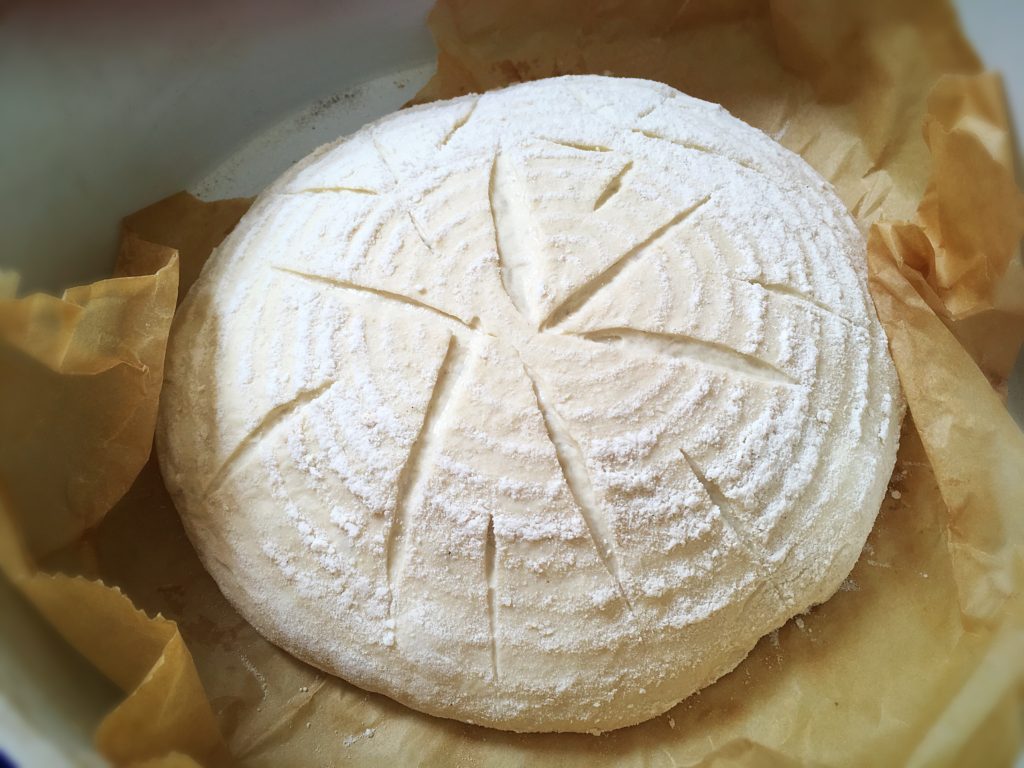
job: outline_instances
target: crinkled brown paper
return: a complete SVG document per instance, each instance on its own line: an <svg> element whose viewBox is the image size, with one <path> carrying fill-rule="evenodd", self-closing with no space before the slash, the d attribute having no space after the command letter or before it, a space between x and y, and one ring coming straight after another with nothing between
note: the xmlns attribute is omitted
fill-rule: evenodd
<svg viewBox="0 0 1024 768"><path fill-rule="evenodd" d="M868 233L871 286L910 407L891 490L852 577L835 597L762 641L737 670L660 718L601 736L512 734L431 718L322 674L268 644L228 606L193 554L149 454L166 337L177 294L178 255L182 290L247 207L247 200L205 204L179 194L126 219L116 278L66 292L66 296L0 300L0 565L68 640L126 691L127 697L101 724L96 742L113 763L155 766L244 765L564 765L595 766L996 765L1009 763L1020 746L1024 669L1024 438L1004 409L1000 392L1024 331L1024 281L1017 251L1024 224L1024 204L1013 179L1011 141L998 78L983 72L944 1L731 0L727 2L488 0L441 0L429 19L440 49L437 75L417 98L430 100L556 74L591 72L652 78L723 105L797 151L831 180ZM13 279L0 274L0 297L13 295Z"/></svg>

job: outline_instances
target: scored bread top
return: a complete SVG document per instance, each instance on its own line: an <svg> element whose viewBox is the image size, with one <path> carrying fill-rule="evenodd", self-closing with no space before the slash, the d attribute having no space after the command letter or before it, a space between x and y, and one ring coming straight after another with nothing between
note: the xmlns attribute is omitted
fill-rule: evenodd
<svg viewBox="0 0 1024 768"><path fill-rule="evenodd" d="M761 637L834 592L857 561L893 468L903 405L886 341L867 292L863 238L835 193L803 160L720 108L653 82L586 76L550 79L400 111L313 153L269 187L213 256L182 306L169 345L157 444L164 475L196 550L228 599L264 636L318 667L431 714L520 731L598 731L652 718L735 667Z"/></svg>

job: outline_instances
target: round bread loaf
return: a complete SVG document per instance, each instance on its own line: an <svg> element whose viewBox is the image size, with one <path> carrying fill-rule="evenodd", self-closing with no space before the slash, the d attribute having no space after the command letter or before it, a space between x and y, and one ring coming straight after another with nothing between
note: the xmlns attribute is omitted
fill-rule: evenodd
<svg viewBox="0 0 1024 768"><path fill-rule="evenodd" d="M829 185L798 157L721 109L654 82L589 76L556 78L400 111L313 153L265 191L210 261L181 308L171 336L158 437L163 474L199 555L231 603L267 638L315 666L428 713L516 731L601 731L650 719L735 667L762 636L834 593L857 560L887 487L897 447L903 404L884 335L867 292L863 237Z"/></svg>

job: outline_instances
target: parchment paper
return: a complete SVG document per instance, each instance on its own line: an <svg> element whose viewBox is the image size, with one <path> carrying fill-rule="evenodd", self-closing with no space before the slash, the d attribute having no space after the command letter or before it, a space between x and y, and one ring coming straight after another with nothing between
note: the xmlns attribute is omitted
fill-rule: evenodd
<svg viewBox="0 0 1024 768"><path fill-rule="evenodd" d="M0 511L0 568L69 642L130 695L101 725L96 736L100 749L116 763L128 764L141 755L161 754L180 745L211 761L227 753L185 645L172 620L147 618L118 590L86 577L37 570L37 560L62 545L70 547L54 558L74 564L70 574L95 572L95 562L83 538L130 486L149 456L163 371L164 352L178 288L178 257L173 249L144 244L155 271L148 275L107 280L67 291L61 299L40 295L0 300Z"/></svg>
<svg viewBox="0 0 1024 768"><path fill-rule="evenodd" d="M225 745L240 764L256 766L359 765L572 765L587 766L996 765L1009 763L1021 744L1021 690L1024 677L1024 440L998 397L1024 325L1024 283L1015 253L1024 227L1024 204L1013 181L1011 144L997 77L983 73L946 3L929 1L729 0L725 2L488 0L442 0L429 19L440 49L438 73L417 99L428 100L554 74L592 72L648 77L722 104L800 153L833 182L868 234L871 288L910 407L889 495L857 566L837 596L763 640L737 670L660 718L602 736L509 734L426 717L315 671L265 642L228 606L191 551L148 451L159 366L173 294L165 244L179 248L183 291L209 252L245 210L246 200L207 205L181 194L128 218L118 268L143 283L108 281L78 300L32 299L47 312L0 300L0 355L25 357L70 392L110 370L135 371L132 387L91 390L46 419L37 379L0 365L4 435L17 434L38 460L52 450L75 459L50 463L45 482L67 489L77 476L98 486L87 511L41 503L48 493L3 467L0 482L0 564L60 631L131 695L99 729L98 745L115 762L166 766L215 765L226 760ZM150 432L119 431L107 442L60 445L85 425L121 425L128 412L146 414ZM141 610L175 619L148 619L121 594L95 581L38 574L30 556L70 543L43 563L120 585ZM113 297L118 310L96 317L93 336L73 334L76 308L91 296ZM122 500L103 516L141 466L141 472Z"/></svg>

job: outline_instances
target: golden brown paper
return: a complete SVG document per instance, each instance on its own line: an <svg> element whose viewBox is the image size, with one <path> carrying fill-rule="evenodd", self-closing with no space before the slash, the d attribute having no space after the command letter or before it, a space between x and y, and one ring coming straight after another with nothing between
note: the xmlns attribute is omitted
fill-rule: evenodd
<svg viewBox="0 0 1024 768"><path fill-rule="evenodd" d="M5 433L0 445L0 569L72 645L129 695L101 724L96 737L100 751L119 765L166 752L169 746L182 747L207 760L227 755L187 649L172 621L145 616L118 590L86 577L38 571L36 561L59 546L79 542L131 485L149 456L163 371L164 350L177 295L179 258L173 249L144 244L154 270L149 274L108 280L66 291L62 300L42 295L0 301L0 417ZM92 570L88 547L78 546L62 559L78 561L79 571Z"/></svg>
<svg viewBox="0 0 1024 768"><path fill-rule="evenodd" d="M788 0L548 2L541 0L440 0L430 22L439 46L438 73L418 98L423 101L554 74L594 72L653 78L719 103L797 151L833 182L870 237L871 285L910 407L891 488L859 563L838 595L764 639L737 670L654 721L600 736L505 733L427 717L323 674L269 645L230 608L193 553L146 446L130 453L139 477L98 528L80 538L120 494L124 461L95 450L81 454L111 483L91 516L58 517L50 538L78 543L48 560L119 584L141 610L175 619L147 619L121 595L92 581L38 575L1 514L0 561L17 582L45 584L35 602L63 633L113 679L134 692L99 730L100 748L117 763L167 766L214 765L225 757L213 721L236 760L243 765L509 765L594 766L993 765L1008 764L1021 744L1021 683L1024 678L1024 607L1021 596L1024 543L1024 441L989 384L1003 385L1024 324L1024 303L1014 295L1024 273L1013 257L1023 224L1020 194L1013 185L1009 134L997 79L982 73L947 4L930 0L839 2ZM164 263L160 243L180 250L183 291L249 201L204 204L180 194L126 219L118 274L148 275ZM73 310L57 305L6 315L0 302L0 339L33 339L38 360L57 361L63 336L47 331L73 327ZM108 342L81 350L80 366L141 358L137 346L115 334ZM59 442L61 424L54 420L35 436L46 447Z"/></svg>
<svg viewBox="0 0 1024 768"><path fill-rule="evenodd" d="M155 244L175 249L180 256L179 302L196 279L209 254L228 235L251 204L252 200L248 198L226 199L207 204L185 192L180 192L130 215L122 222L122 236L115 273L119 275L149 274L159 259L159 254L153 250Z"/></svg>
<svg viewBox="0 0 1024 768"><path fill-rule="evenodd" d="M96 523L127 489L147 458L152 438L162 377L164 349L174 306L169 300L177 291L177 257L164 253L164 265L151 276L106 281L67 290L62 299L43 295L0 301L0 419L5 433L0 445L0 483L29 551L38 557L69 543ZM104 475L95 472L97 446L103 446ZM46 450L25 450L45 444Z"/></svg>

